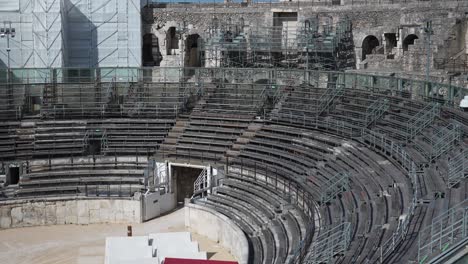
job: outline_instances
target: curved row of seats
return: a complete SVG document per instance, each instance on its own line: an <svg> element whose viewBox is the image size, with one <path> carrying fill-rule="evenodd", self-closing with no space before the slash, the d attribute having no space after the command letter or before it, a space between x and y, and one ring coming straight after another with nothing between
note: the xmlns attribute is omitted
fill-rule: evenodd
<svg viewBox="0 0 468 264"><path fill-rule="evenodd" d="M65 84L45 85L44 89L41 115L45 118L58 119L81 118L106 118L119 117L124 118L128 117L145 118L155 117L162 118L174 118L184 109L186 99L191 95L186 93L185 88L177 83L112 83L69 83Z"/></svg>
<svg viewBox="0 0 468 264"><path fill-rule="evenodd" d="M135 192L140 191L145 187L143 173L148 163L147 157L143 156L139 157L123 157L125 156L113 157L100 156L92 157L87 157L58 158L47 160L32 160L27 162L23 167L24 173L20 178L19 187L15 194L16 197L43 196L81 195L82 196L132 196Z"/></svg>
<svg viewBox="0 0 468 264"><path fill-rule="evenodd" d="M374 247L378 247L383 239L389 236L398 226L398 219L405 211L412 198L411 190L407 186L408 180L402 171L382 157L357 144L332 136L308 130L296 129L292 130L287 127L274 125L265 125L248 144L242 147L237 158L238 162L246 165L255 166L252 162L268 165L272 171L277 172L290 180L307 183L306 187L318 202L326 182L339 172L347 172L351 174L351 188L341 195L333 203L322 205L321 212L324 227L331 226L344 222L352 222L353 232L352 254L344 256L344 261L362 261L371 257Z"/></svg>
<svg viewBox="0 0 468 264"><path fill-rule="evenodd" d="M408 143L407 124L411 117L426 107L428 103L415 101L396 93L349 89L334 99L324 110L316 108L326 90L309 86L290 87L283 94L269 116L270 120L253 120L258 111L262 90L241 86L225 85L207 90L205 96L189 116L181 116L177 119L122 119L51 121L25 121L0 124L0 158L31 160L26 173L21 178L17 196L97 195L105 194L111 196L128 195L144 186L142 175L146 160L141 165L139 155L148 156L156 151L171 159L197 159L217 162L227 160L230 170L222 184L207 198L194 201L226 215L235 221L248 236L252 263L283 263L293 256L313 227L314 238L329 228L344 222L351 222L351 244L346 252L335 256L335 262L342 263L378 262L384 257L385 261L404 262L415 259L417 251L417 234L422 227L429 225L434 217L467 198L467 184L465 180L453 188L446 188L448 160L468 145L465 137L430 164L422 153L430 150L426 142L433 132L449 122L439 117ZM398 157L385 156L388 152L363 140L359 135L366 128L394 142L418 163L417 180L413 182ZM310 195L308 202L315 204L314 215L304 214L305 208L291 202L291 197L251 176L253 171L260 176L276 175L284 182L291 182ZM343 193L336 195L330 203L320 204L324 188L335 175L344 172L350 174L350 185ZM379 251L407 217L411 218L407 238L399 242L391 256L381 256ZM390 107L380 119L370 125L365 122L368 106L382 98L387 98ZM359 132L353 140L342 137L338 127L325 127L331 134L320 132L317 122L335 122ZM74 158L58 160L57 156L84 156L89 153L91 141L100 144L101 152L109 157L84 157L80 164ZM468 115L443 107L442 117L461 122L466 135ZM408 215L412 199L417 198L418 206L413 215ZM123 156L137 154L138 160L126 160ZM51 157L44 163L33 159ZM414 197L413 188L419 191L418 197Z"/></svg>
<svg viewBox="0 0 468 264"><path fill-rule="evenodd" d="M81 156L100 152L104 154L115 155L152 155L158 146L164 139L175 122L171 119L130 119L114 118L109 119L69 120L24 120L20 122L7 122L0 124L0 160L6 160L19 159L24 160L38 158Z"/></svg>
<svg viewBox="0 0 468 264"><path fill-rule="evenodd" d="M231 172L226 179L223 180L221 185L215 188L214 193L203 199L197 199L194 202L211 208L229 217L244 231L248 239L250 247L249 256L251 263L285 263L288 258L292 258L301 241L306 236L307 228L311 225L309 216L304 214L303 209L299 208L286 196L280 190L261 181L256 180L249 175L238 172Z"/></svg>
<svg viewBox="0 0 468 264"><path fill-rule="evenodd" d="M421 198L424 203L417 211L411 224L412 229L415 235L422 227L429 225L431 218L442 213L455 204L466 199L466 182L462 182L458 188L447 189L448 161L462 150L467 148L466 132L468 116L464 113L447 108L443 108L441 117L436 119L408 144L406 140L411 137L407 133L407 123L411 117L426 107L427 103L415 101L399 94L381 93L363 90L346 90L344 96L337 98L324 115L315 118L311 112L300 104L293 112L289 109L277 109L277 114L272 116L273 122L288 123L307 127L307 122L302 122L307 118L311 119L310 126L314 130L313 118L343 121L348 126L362 129L366 128L364 123L367 107L380 98L387 98L390 107L383 117L369 128L381 134L397 143L401 144L418 166L418 184L414 187L420 191ZM428 163L425 153L430 152L432 147L426 143L433 133L447 125L452 120L457 120L465 132L461 142L457 142L432 163ZM406 260L414 259L417 244L413 241L405 241L405 245L399 248L394 255ZM315 88L311 88L304 100L311 103L321 96ZM442 199L448 195L449 199Z"/></svg>

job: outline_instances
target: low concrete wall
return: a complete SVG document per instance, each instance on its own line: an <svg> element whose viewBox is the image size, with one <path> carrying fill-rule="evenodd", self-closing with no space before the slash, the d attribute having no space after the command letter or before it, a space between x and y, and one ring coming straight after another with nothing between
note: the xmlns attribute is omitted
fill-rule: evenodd
<svg viewBox="0 0 468 264"><path fill-rule="evenodd" d="M177 207L176 194L174 193L168 193L161 195L158 192L145 195L142 196L143 202L143 213L142 220L147 221L160 216L176 208Z"/></svg>
<svg viewBox="0 0 468 264"><path fill-rule="evenodd" d="M79 224L116 223L141 223L141 200L119 199L84 199L62 200L56 199L54 200L32 201L11 201L0 203L0 229L19 227L39 226L46 225Z"/></svg>
<svg viewBox="0 0 468 264"><path fill-rule="evenodd" d="M185 225L195 232L221 244L224 248L228 249L233 256L237 259L240 264L246 264L248 260L248 256L249 250L247 238L241 229L233 222L225 216L207 208L197 205L185 202Z"/></svg>

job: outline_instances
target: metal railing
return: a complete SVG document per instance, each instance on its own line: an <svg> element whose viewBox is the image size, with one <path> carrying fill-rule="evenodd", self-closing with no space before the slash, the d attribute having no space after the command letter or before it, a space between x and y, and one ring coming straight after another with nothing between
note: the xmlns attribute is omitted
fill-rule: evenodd
<svg viewBox="0 0 468 264"><path fill-rule="evenodd" d="M418 145L414 145L425 157L428 161L430 163L437 159L444 154L451 150L457 143L461 141L462 133L461 129L460 124L456 123L451 123L444 127L435 128L433 133L430 137L425 137L424 140L430 145L431 149L427 150L422 148Z"/></svg>
<svg viewBox="0 0 468 264"><path fill-rule="evenodd" d="M347 222L344 222L340 224L327 230L322 231L319 236L316 237L312 243L309 253L307 257L303 262L309 264L328 263L332 263L334 256L344 253L348 248L350 244L351 240L351 223Z"/></svg>
<svg viewBox="0 0 468 264"><path fill-rule="evenodd" d="M338 82L338 81L335 83L331 83L331 87L325 91L325 93L318 99L317 112L317 116L319 116L328 109L335 98L343 95L345 86L344 88L343 82ZM342 79L342 76L337 76L338 78Z"/></svg>
<svg viewBox="0 0 468 264"><path fill-rule="evenodd" d="M320 198L321 204L322 206L334 199L336 196L344 192L349 189L350 180L349 179L349 174L345 172L341 172L343 173L338 173L328 180L322 188L323 188L322 194L321 194Z"/></svg>
<svg viewBox="0 0 468 264"><path fill-rule="evenodd" d="M207 168L204 168L201 172L197 178L194 183L194 195L197 195L201 193L203 194L209 188L208 183L208 173Z"/></svg>
<svg viewBox="0 0 468 264"><path fill-rule="evenodd" d="M384 259L397 249L397 247L401 242L405 240L408 233L411 221L415 213L416 208L418 205L421 194L421 187L418 181L418 168L412 158L402 146L388 139L383 135L377 133L370 130L363 130L363 135L360 140L362 143L392 159L401 165L407 171L407 176L411 182L413 193L413 197L403 218L401 218L397 228L388 239L384 241L378 249L378 255L377 257L382 264Z"/></svg>
<svg viewBox="0 0 468 264"><path fill-rule="evenodd" d="M104 130L101 137L101 144L100 148L101 152L105 153L106 152L107 152L109 148L108 145L107 129L104 129Z"/></svg>
<svg viewBox="0 0 468 264"><path fill-rule="evenodd" d="M447 211L432 219L432 224L420 231L418 239L418 261L420 264L425 263L433 257L435 252L443 252L445 251L457 242L467 237L468 233L468 199L454 206Z"/></svg>
<svg viewBox="0 0 468 264"><path fill-rule="evenodd" d="M449 188L452 188L459 183L464 179L468 177L468 149L464 149L466 150L462 151L457 155L448 161L448 172L447 176L448 176L447 184Z"/></svg>
<svg viewBox="0 0 468 264"><path fill-rule="evenodd" d="M418 113L409 119L406 123L406 131L407 135L406 138L406 142L410 141L424 129L431 125L434 120L440 113L440 108L438 104L429 104L418 112Z"/></svg>
<svg viewBox="0 0 468 264"><path fill-rule="evenodd" d="M366 110L366 114L365 127L368 127L382 117L389 108L389 103L388 99L382 99L382 98L373 102Z"/></svg>
<svg viewBox="0 0 468 264"><path fill-rule="evenodd" d="M93 86L98 83L102 83L115 81L118 87L139 82L143 84L153 82L153 75L158 76L157 82L178 85L181 89L195 93L205 82L213 85L227 83L252 84L261 79L267 79L269 83L279 84L292 82L289 86L296 86L300 84L306 84L317 88L336 89L336 81L346 89L357 89L396 95L404 93L410 95L413 101L427 102L436 101L442 106L458 108L459 103L468 92L467 88L444 84L386 76L379 76L348 72L319 71L294 69L268 68L195 68L167 67L169 68L142 68L78 69L13 69L12 73L17 75L10 86L13 90L14 100L9 108L22 106L25 96L32 98L42 96L41 89L36 89L49 83L55 73L62 77L56 79L57 85L62 85L65 89L59 89L58 97L66 96L66 92L77 92L86 84ZM78 76L76 82L71 83L67 75L58 73L69 70L83 70L89 76ZM83 102L89 101L89 97L95 94L95 90L90 90L89 96L83 94ZM92 110L92 106L86 105L79 111L88 112ZM97 73L108 70L108 75L97 78ZM46 74L37 79L37 73ZM0 69L0 75L4 70ZM71 86L72 90L66 89Z"/></svg>

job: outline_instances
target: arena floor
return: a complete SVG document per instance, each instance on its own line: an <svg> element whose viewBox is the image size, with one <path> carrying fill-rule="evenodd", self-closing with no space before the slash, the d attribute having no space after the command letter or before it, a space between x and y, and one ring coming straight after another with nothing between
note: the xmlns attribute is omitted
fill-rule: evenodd
<svg viewBox="0 0 468 264"><path fill-rule="evenodd" d="M105 238L109 236L126 236L127 229L127 225L123 224L101 224L99 225L88 225L84 226L70 225L49 226L2 230L0 232L0 263L5 264L28 264L32 263L39 264L104 264L104 254ZM167 232L186 231L184 224L184 210L180 209L172 213L145 223L133 225L133 234L136 236L159 232ZM227 250L223 249L216 243L202 236L196 234L192 234L194 240L198 241L200 245L200 250L208 252L208 257L212 260L234 260Z"/></svg>

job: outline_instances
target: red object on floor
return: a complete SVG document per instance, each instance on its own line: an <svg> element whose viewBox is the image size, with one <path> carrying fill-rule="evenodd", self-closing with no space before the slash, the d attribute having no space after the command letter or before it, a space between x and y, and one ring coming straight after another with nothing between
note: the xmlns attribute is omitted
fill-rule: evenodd
<svg viewBox="0 0 468 264"><path fill-rule="evenodd" d="M238 262L229 261L225 261L205 260L187 259L173 258L165 258L164 264L238 264Z"/></svg>

